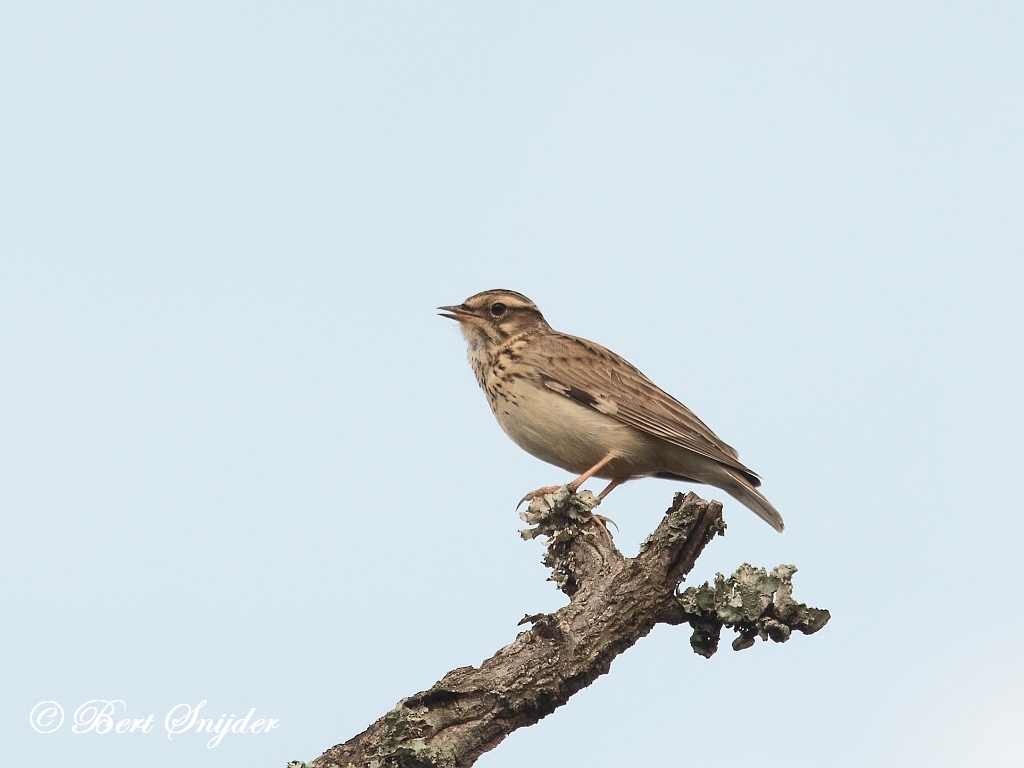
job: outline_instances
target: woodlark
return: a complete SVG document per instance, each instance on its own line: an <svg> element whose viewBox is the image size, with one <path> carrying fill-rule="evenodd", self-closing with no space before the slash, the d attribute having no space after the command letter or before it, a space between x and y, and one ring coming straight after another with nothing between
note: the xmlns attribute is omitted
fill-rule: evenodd
<svg viewBox="0 0 1024 768"><path fill-rule="evenodd" d="M626 360L598 344L553 330L531 299L513 291L496 289L478 293L457 306L439 307L443 315L458 321L468 344L468 358L499 425L516 444L537 458L579 475L569 486L574 493L584 481L593 476L610 480L600 498L631 478L651 476L716 486L732 496L780 532L784 529L781 515L757 489L761 479L739 461L737 452L721 440L685 406L658 387ZM527 495L527 500L554 489L545 487Z"/></svg>

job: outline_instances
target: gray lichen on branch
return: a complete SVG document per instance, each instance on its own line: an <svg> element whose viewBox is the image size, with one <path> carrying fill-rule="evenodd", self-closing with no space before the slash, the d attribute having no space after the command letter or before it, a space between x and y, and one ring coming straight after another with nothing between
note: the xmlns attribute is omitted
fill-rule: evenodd
<svg viewBox="0 0 1024 768"><path fill-rule="evenodd" d="M745 564L727 579L719 575L714 583L678 592L678 586L712 538L725 533L721 503L704 501L694 494L677 494L665 516L634 558L624 558L593 514L599 500L587 491L573 494L566 487L533 500L521 517L533 527L522 532L523 538L547 537L544 562L552 571L550 578L569 598L569 604L551 614L539 614L523 619L533 625L479 666L454 669L428 690L407 698L362 733L330 749L308 765L317 768L357 766L378 768L467 767L515 730L537 722L609 670L612 660L661 623L690 623L695 632L690 644L705 657L715 652L723 625L740 632L733 648L746 648L758 636L784 642L794 629L810 634L828 622L828 612L798 604L791 598L793 566L780 566L770 573Z"/></svg>
<svg viewBox="0 0 1024 768"><path fill-rule="evenodd" d="M550 578L570 599L579 588L579 564L572 543L579 537L603 536L604 532L595 523L594 509L601 501L589 491L570 493L567 486L562 486L552 494L534 499L526 510L520 514L521 519L534 527L519 531L523 540L530 540L539 536L547 536L546 551L541 562L552 571ZM607 557L620 562L623 558L616 548L612 547L607 549L599 548L594 552L596 561Z"/></svg>
<svg viewBox="0 0 1024 768"><path fill-rule="evenodd" d="M689 623L693 630L690 643L696 653L709 658L717 651L722 627L729 627L738 633L732 644L733 650L743 650L752 646L756 637L780 643L786 642L794 629L809 635L823 628L830 618L828 610L809 607L792 599L792 576L798 570L793 565L778 565L770 574L745 562L728 579L717 573L713 586L707 582L701 586L688 588L678 595L679 615L662 618L667 623Z"/></svg>

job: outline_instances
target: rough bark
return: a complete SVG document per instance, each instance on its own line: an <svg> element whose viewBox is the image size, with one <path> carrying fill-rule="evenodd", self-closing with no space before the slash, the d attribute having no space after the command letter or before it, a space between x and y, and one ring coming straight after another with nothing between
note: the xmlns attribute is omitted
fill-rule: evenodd
<svg viewBox="0 0 1024 768"><path fill-rule="evenodd" d="M571 601L557 612L526 617L521 623L533 625L477 668L464 667L453 670L430 689L406 698L362 733L330 749L310 763L292 762L290 768L459 768L470 765L516 729L536 723L608 670L613 659L661 623L691 625L693 650L708 658L715 652L723 625L739 632L733 646L737 651L750 646L756 637L785 643L794 629L809 635L826 625L830 613L794 602L791 595L794 566L779 566L770 573L744 564L730 577L679 592L677 588L712 538L725 532L720 503L678 493L665 516L634 558L624 558L592 512L599 500L587 491L572 495L566 488L534 500L522 518L535 527L522 532L524 538L547 536L545 564L552 569L551 578Z"/></svg>

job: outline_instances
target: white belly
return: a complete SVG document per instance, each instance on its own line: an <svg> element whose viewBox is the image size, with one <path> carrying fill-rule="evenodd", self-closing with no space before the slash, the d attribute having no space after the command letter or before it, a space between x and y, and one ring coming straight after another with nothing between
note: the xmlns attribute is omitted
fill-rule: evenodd
<svg viewBox="0 0 1024 768"><path fill-rule="evenodd" d="M651 463L660 455L661 441L553 391L539 388L519 378L500 395L489 399L493 411L501 427L515 443L535 457L574 473L581 474L595 465L611 451L618 458L598 473L598 477L622 479L661 471Z"/></svg>

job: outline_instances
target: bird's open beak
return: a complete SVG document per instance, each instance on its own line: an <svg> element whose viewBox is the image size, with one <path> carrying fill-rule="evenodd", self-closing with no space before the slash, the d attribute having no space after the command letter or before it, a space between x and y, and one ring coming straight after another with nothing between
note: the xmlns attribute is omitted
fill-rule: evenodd
<svg viewBox="0 0 1024 768"><path fill-rule="evenodd" d="M461 306L443 306L436 308L443 311L438 314L444 317L452 319L460 322L467 321L472 321L476 316L471 312Z"/></svg>

